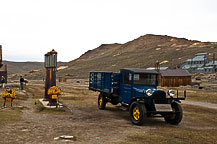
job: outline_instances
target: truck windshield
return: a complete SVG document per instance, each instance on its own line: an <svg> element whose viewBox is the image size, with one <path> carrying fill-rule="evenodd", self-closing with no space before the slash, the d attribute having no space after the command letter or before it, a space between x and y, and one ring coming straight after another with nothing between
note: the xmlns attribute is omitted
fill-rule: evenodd
<svg viewBox="0 0 217 144"><path fill-rule="evenodd" d="M137 74L135 72L134 77L134 84L143 85L156 85L156 81L157 75L153 74L145 74L143 73Z"/></svg>

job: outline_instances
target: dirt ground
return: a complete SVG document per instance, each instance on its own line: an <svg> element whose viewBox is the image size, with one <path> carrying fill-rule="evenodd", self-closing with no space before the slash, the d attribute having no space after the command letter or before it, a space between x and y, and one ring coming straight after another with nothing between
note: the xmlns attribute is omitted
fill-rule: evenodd
<svg viewBox="0 0 217 144"><path fill-rule="evenodd" d="M43 84L30 84L30 85L26 87L26 92L18 92L29 97L25 100L21 101L15 105L15 110L17 106L23 106L21 115L21 119L15 122L3 124L0 125L0 143L47 143L75 143L88 144L103 143L107 144L114 143L161 143L212 143L217 140L216 136L217 122L217 111L183 104L184 116L183 121L177 126L170 125L164 122L163 118L148 118L143 126L136 126L131 123L129 116L129 112L121 110L119 104L118 106L108 105L106 110L98 110L97 105L97 97L98 93L89 91L86 86L75 86L68 84L59 84L63 92L61 100L70 110L65 109L66 113L62 110L44 110L38 111L39 104L36 99L43 98L43 92L44 94ZM76 136L75 140L63 140L61 139L57 140L53 139L63 135ZM195 111L200 111L200 114L199 114Z"/></svg>

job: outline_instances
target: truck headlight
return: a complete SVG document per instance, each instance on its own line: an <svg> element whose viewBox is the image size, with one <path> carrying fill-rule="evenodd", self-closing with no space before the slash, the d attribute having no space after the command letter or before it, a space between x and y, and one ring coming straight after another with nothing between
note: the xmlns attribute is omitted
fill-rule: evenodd
<svg viewBox="0 0 217 144"><path fill-rule="evenodd" d="M152 91L153 90L150 89L146 90L146 94L147 96L151 96L152 95Z"/></svg>
<svg viewBox="0 0 217 144"><path fill-rule="evenodd" d="M174 97L175 95L175 91L173 90L168 90L168 94L170 97Z"/></svg>

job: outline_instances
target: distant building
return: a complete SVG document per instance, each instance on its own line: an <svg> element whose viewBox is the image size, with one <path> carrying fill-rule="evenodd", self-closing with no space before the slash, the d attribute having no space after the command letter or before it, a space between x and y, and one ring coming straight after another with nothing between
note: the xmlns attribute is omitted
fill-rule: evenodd
<svg viewBox="0 0 217 144"><path fill-rule="evenodd" d="M6 80L7 83L7 65L6 65L2 63L2 47L0 44L0 80L2 76L4 76Z"/></svg>
<svg viewBox="0 0 217 144"><path fill-rule="evenodd" d="M195 54L194 58L186 60L186 62L180 67L183 69L187 70L192 73L212 73L217 72L217 61L215 61L215 56L213 53L213 61L209 60L209 56L208 53L198 53L196 54Z"/></svg>
<svg viewBox="0 0 217 144"><path fill-rule="evenodd" d="M191 85L191 75L187 70L179 69L168 69L166 70L160 70L159 73L160 73L159 76L159 84L157 85L164 87L164 86L171 87L175 87Z"/></svg>

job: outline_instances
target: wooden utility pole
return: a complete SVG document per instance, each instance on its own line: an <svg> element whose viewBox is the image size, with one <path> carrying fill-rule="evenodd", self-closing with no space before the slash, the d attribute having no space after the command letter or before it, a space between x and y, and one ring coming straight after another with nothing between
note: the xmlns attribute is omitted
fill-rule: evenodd
<svg viewBox="0 0 217 144"><path fill-rule="evenodd" d="M55 86L56 86L56 76L57 60L57 53L54 49L46 54L45 55L45 60L44 64L46 71L45 86L45 90L44 101L49 101L49 105L54 105L52 104L56 105L56 101L53 101L48 94L48 91L50 87Z"/></svg>

